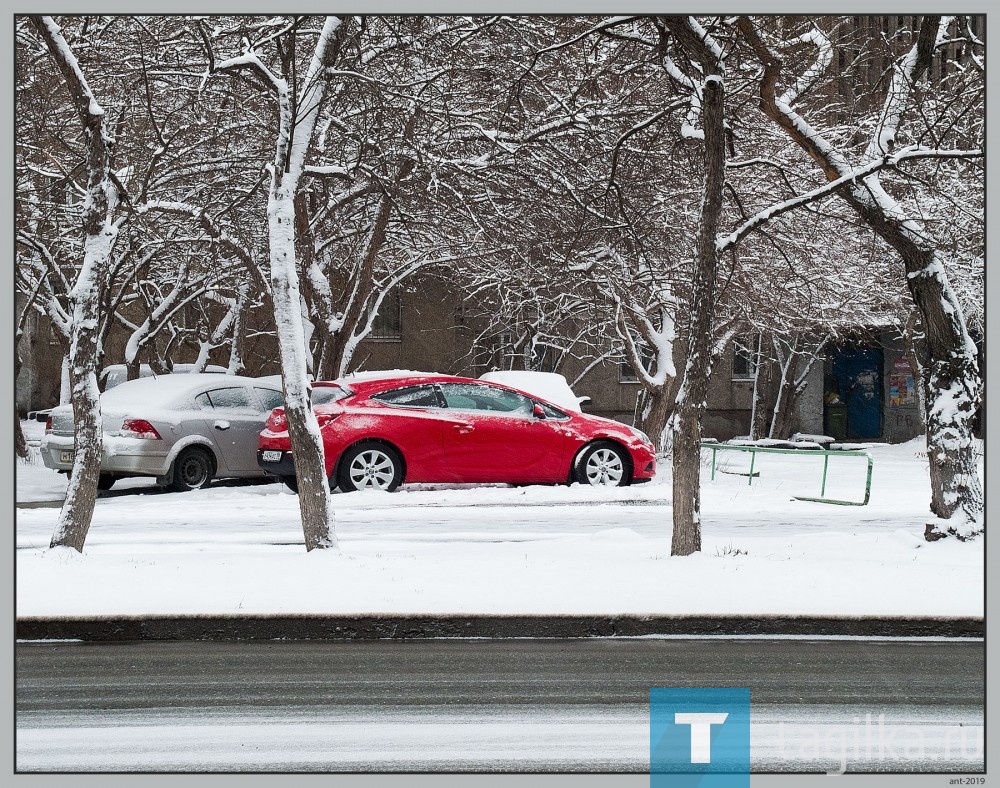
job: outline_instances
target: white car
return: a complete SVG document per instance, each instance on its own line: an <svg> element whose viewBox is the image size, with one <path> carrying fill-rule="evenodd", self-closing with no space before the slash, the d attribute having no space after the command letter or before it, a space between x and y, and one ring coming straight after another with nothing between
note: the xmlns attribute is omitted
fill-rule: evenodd
<svg viewBox="0 0 1000 788"><path fill-rule="evenodd" d="M123 382L101 396L101 407L104 430L99 489L109 490L118 478L141 476L155 477L158 483L180 491L199 489L215 478L243 478L264 476L257 462L257 439L271 410L284 402L280 383L249 377L189 372ZM53 409L41 445L42 460L47 467L69 473L74 459L74 426L72 406L64 405Z"/></svg>

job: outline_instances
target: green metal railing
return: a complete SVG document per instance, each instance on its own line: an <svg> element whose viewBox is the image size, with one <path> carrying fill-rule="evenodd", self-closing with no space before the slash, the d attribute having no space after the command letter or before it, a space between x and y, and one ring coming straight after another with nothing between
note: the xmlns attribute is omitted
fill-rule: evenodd
<svg viewBox="0 0 1000 788"><path fill-rule="evenodd" d="M854 450L798 449L777 448L746 445L734 445L709 442L702 442L700 448L712 450L712 466L711 479L714 480L717 466L717 451L722 450L750 452L751 456L748 485L752 485L756 455L760 453L824 456L820 497L792 496L797 500L853 506L863 506L869 504L873 464L873 459L867 452ZM867 461L867 471L864 498L861 502L826 498L825 494L830 456L847 457L864 457Z"/></svg>

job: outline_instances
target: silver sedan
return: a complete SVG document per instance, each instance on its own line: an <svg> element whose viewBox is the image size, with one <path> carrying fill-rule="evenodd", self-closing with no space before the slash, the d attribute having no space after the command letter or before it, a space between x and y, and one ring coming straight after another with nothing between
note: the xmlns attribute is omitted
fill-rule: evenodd
<svg viewBox="0 0 1000 788"><path fill-rule="evenodd" d="M244 478L264 476L256 460L258 437L271 410L283 402L280 380L213 374L184 373L128 381L101 395L101 407L104 430L99 489L110 489L117 479L138 476L156 477L157 483L182 491L202 488L214 478ZM74 461L74 425L71 405L54 407L41 446L42 462L50 468L69 473Z"/></svg>

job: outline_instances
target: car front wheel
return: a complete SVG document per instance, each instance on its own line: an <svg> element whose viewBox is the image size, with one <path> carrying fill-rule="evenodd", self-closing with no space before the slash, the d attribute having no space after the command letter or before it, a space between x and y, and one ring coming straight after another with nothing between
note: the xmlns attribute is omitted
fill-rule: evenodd
<svg viewBox="0 0 1000 788"><path fill-rule="evenodd" d="M629 484L631 475L629 459L623 449L610 442L602 441L590 445L580 454L575 469L575 478L579 483L594 486L625 486Z"/></svg>
<svg viewBox="0 0 1000 788"><path fill-rule="evenodd" d="M172 481L169 488L176 491L189 491L203 488L207 486L213 475L213 468L211 458L206 450L196 447L192 447L183 450L175 460Z"/></svg>
<svg viewBox="0 0 1000 788"><path fill-rule="evenodd" d="M374 442L365 442L352 447L346 451L340 463L337 473L337 483L342 492L349 492L359 490L381 490L390 492L396 489L402 481L403 470L402 461L397 452L387 445Z"/></svg>

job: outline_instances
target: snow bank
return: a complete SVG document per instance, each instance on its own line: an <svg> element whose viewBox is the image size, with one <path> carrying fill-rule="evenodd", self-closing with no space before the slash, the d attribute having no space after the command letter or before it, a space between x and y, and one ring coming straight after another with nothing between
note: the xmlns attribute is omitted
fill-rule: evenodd
<svg viewBox="0 0 1000 788"><path fill-rule="evenodd" d="M748 468L749 458L738 452L721 461L715 482L703 479L703 551L687 558L670 557L671 512L669 476L628 488L413 485L394 493L367 492L332 495L340 551L304 551L297 498L278 484L220 485L188 493L164 493L137 479L99 497L85 553L73 559L47 549L58 508L17 509L17 616L316 614L506 614L983 616L984 541L923 541L929 495L926 453L917 440L905 445L875 447L872 499L867 507L844 507L789 500L792 495L818 493L823 457L758 455L754 482L735 474ZM826 494L847 499L862 489L866 463L832 457ZM65 486L63 477L38 466L18 466L18 500L42 494L50 477Z"/></svg>

